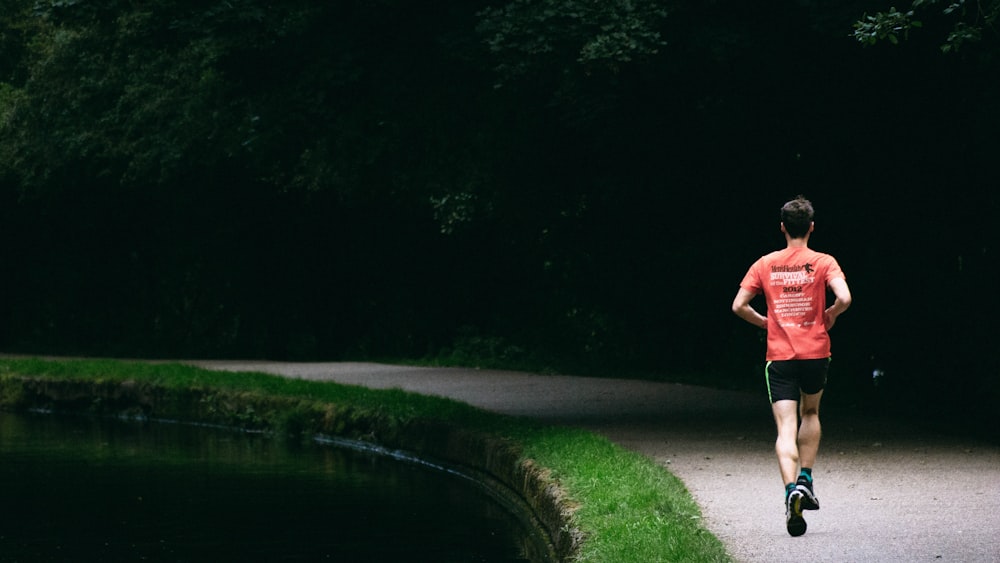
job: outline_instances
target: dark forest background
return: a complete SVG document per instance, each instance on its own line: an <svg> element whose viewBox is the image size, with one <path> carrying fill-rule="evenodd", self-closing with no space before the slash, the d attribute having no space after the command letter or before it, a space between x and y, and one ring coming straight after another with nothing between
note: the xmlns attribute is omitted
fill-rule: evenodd
<svg viewBox="0 0 1000 563"><path fill-rule="evenodd" d="M784 245L777 212L783 202L802 193L818 208L811 247L836 255L847 275L855 303L834 328L834 384L853 397L878 397L873 373L891 401L975 410L1000 396L995 314L1000 111L995 6L916 2L921 12L891 21L888 2L799 0L789 1L382 0L227 0L0 0L0 349L11 352L132 357L229 357L303 360L413 359L616 376L652 377L757 389L763 364L763 335L731 314L730 305L744 272L758 256Z"/></svg>

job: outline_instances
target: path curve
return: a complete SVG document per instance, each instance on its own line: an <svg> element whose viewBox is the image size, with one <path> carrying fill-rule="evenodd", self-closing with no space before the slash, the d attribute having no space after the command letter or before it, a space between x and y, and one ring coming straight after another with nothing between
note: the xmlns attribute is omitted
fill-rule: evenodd
<svg viewBox="0 0 1000 563"><path fill-rule="evenodd" d="M784 531L783 490L773 452L774 429L766 399L753 394L668 383L454 368L428 368L362 363L305 363L222 361L199 361L192 364L216 370L262 372L305 379L333 381L375 388L392 388L455 399L492 411L585 428L650 457L682 479L702 509L706 526L724 542L730 554L739 562L811 561L816 562L1000 562L1000 446L941 434L920 433L906 427L824 411L824 437L815 471L816 491L823 509L806 513L808 533L793 539Z"/></svg>

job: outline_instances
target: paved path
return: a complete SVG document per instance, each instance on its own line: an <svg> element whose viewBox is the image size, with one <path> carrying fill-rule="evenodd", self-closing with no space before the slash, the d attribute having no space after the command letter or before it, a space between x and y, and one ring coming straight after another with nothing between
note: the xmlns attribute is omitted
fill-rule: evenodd
<svg viewBox="0 0 1000 563"><path fill-rule="evenodd" d="M824 438L814 476L822 510L807 513L808 533L793 539L784 531L783 490L773 452L774 429L766 398L746 393L720 391L676 384L449 368L423 368L351 363L197 362L212 369L267 372L286 376L362 385L373 388L392 388L453 398L492 411L586 428L654 459L683 480L702 508L707 527L725 543L732 557L743 562L824 561L835 562L1000 562L1000 446L840 415L829 408L824 411Z"/></svg>

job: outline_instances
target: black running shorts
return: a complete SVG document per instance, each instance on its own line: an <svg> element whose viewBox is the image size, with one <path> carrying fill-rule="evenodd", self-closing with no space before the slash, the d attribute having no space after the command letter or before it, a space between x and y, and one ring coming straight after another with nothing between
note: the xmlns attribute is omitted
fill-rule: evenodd
<svg viewBox="0 0 1000 563"><path fill-rule="evenodd" d="M826 383L830 358L806 360L792 360L770 361L766 363L765 374L771 404L780 400L799 400L801 394L814 394L823 390Z"/></svg>

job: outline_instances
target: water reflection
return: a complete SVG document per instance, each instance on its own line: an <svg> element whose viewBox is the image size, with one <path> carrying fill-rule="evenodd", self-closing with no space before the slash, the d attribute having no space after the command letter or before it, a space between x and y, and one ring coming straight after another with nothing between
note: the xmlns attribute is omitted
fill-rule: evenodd
<svg viewBox="0 0 1000 563"><path fill-rule="evenodd" d="M278 440L217 429L176 425L0 413L0 561L373 561L496 562L525 561L526 531L509 511L468 482L418 466L367 453L328 446L286 444Z"/></svg>

